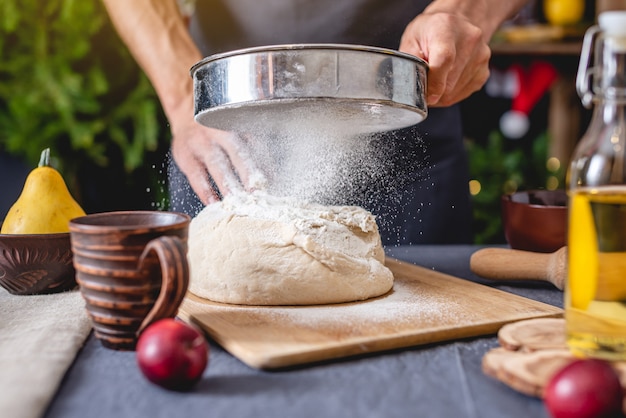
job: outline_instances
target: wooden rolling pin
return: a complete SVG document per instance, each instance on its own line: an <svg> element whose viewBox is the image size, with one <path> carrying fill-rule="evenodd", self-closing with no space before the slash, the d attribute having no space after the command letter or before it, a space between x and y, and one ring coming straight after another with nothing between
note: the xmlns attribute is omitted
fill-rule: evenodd
<svg viewBox="0 0 626 418"><path fill-rule="evenodd" d="M476 251L470 258L470 268L473 273L485 278L495 280L533 280L550 282L559 289L563 291L567 275L567 247L563 247L553 253L542 253L502 248L487 248Z"/></svg>

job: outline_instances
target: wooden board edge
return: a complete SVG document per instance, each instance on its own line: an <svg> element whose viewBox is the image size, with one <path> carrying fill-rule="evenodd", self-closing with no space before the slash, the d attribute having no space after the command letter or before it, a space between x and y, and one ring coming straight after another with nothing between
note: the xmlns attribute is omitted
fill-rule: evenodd
<svg viewBox="0 0 626 418"><path fill-rule="evenodd" d="M546 305L554 309L553 312L547 312L528 315L523 315L507 320L449 329L444 331L436 331L428 335L402 334L374 340L369 339L355 340L347 344L343 342L328 346L321 349L312 349L307 351L287 352L280 354L265 354L257 351L252 353L243 346L229 339L221 338L219 333L200 321L196 321L192 314L185 311L182 305L178 317L201 328L208 336L225 350L251 368L262 370L277 370L299 366L303 367L317 363L345 359L358 356L380 354L393 351L419 347L428 344L435 344L453 340L484 337L496 334L501 327L509 323L533 318L552 317L556 318L564 316L562 310L551 305ZM454 337L449 336L454 333Z"/></svg>
<svg viewBox="0 0 626 418"><path fill-rule="evenodd" d="M508 323L527 319L545 317L558 317L562 314L548 314L544 315L522 317L514 320L488 324L484 324L468 327L463 327L462 331L452 328L456 333L453 337L447 336L447 332L435 333L440 335L433 338L432 333L427 340L426 335L399 335L387 338L383 338L373 341L354 342L349 344L343 344L328 348L290 354L267 356L260 356L251 358L240 353L236 355L227 349L233 355L252 368L263 370L277 370L299 366L303 367L318 363L339 360L344 360L365 355L373 355L410 349L415 349L425 345L438 344L456 340L484 337L497 334L498 330Z"/></svg>
<svg viewBox="0 0 626 418"><path fill-rule="evenodd" d="M386 257L385 264L389 261L393 264L399 265L421 270L425 274L430 275L445 276L447 281L459 283L463 286L479 287L493 293L505 294L511 298L523 301L529 301L538 308L547 309L556 309L564 313L563 309L550 304L500 289L492 286L456 276L443 272L424 267L418 264L414 264L410 262L390 257Z"/></svg>
<svg viewBox="0 0 626 418"><path fill-rule="evenodd" d="M356 356L373 354L418 347L421 345L439 343L459 339L481 337L494 334L505 324L522 320L543 317L563 317L563 309L552 305L466 279L454 276L405 261L387 257L386 261L395 264L421 270L425 274L434 274L446 276L446 280L463 283L464 285L479 286L494 292L502 293L510 297L525 301L530 301L539 312L513 317L506 320L461 327L426 335L417 335L409 333L405 335L400 334L374 340L366 339L362 341L356 340L349 343L343 342L323 348L279 354L265 354L257 352L252 353L243 346L226 338L221 338L220 334L208 325L194 319L193 315L186 311L184 300L179 308L178 315L181 319L199 326L207 335L229 353L250 367L263 370L276 370L298 366L304 366L321 362L350 358ZM454 337L447 336L453 331L455 332Z"/></svg>

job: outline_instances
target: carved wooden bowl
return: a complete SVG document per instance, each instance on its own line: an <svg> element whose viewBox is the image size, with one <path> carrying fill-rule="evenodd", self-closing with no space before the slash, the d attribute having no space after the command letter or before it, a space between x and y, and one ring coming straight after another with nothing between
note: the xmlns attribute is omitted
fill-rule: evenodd
<svg viewBox="0 0 626 418"><path fill-rule="evenodd" d="M19 295L47 294L60 292L76 288L75 272L72 262L73 260L69 233L56 233L54 234L0 234L0 285L12 294Z"/></svg>

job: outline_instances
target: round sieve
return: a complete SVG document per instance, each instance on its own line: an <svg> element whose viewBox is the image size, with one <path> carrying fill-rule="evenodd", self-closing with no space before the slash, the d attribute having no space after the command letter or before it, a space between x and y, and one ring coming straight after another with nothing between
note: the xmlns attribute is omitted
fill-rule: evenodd
<svg viewBox="0 0 626 418"><path fill-rule="evenodd" d="M196 121L204 126L243 133L260 126L280 131L281 121L286 119L315 121L319 126L329 120L333 128L352 134L365 134L393 130L414 125L422 121L427 115L425 92L428 67L425 61L411 55L388 49L356 45L334 44L294 44L250 48L209 56L190 68L194 86L194 113Z"/></svg>

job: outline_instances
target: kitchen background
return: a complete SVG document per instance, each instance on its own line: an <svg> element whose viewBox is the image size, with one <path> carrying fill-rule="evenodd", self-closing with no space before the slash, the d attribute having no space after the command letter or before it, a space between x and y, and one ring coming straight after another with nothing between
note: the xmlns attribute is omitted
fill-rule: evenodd
<svg viewBox="0 0 626 418"><path fill-rule="evenodd" d="M54 166L61 171L73 194L88 213L124 209L167 209L166 161L169 139L169 129L153 89L117 36L99 0L3 0L0 6L0 220L18 196L28 172L36 166L41 149L51 147ZM500 217L500 195L521 189L562 188L569 153L585 127L591 113L581 106L573 85L583 31L592 24L599 10L624 7L625 0L585 0L585 13L577 24L564 26L549 24L543 11L543 0L536 0L506 26L493 40L492 76L485 87L463 103L463 116L471 169L470 189L473 197L476 243L504 243ZM509 118L514 109L518 118Z"/></svg>

